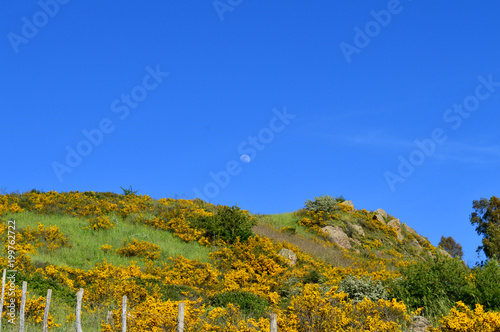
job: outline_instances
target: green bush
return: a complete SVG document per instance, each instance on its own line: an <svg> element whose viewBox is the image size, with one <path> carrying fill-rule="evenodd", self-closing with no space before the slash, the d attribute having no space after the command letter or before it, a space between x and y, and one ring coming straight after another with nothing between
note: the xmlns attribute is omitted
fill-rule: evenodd
<svg viewBox="0 0 500 332"><path fill-rule="evenodd" d="M229 207L227 206L219 206L213 216L202 217L191 222L193 226L204 231L204 235L213 241L222 240L231 244L235 242L238 237L242 241L246 241L249 237L253 235L252 228L257 224L256 220L251 217L247 211L242 210L236 206Z"/></svg>
<svg viewBox="0 0 500 332"><path fill-rule="evenodd" d="M323 281L324 277L322 274L315 269L314 269L312 270L311 270L303 277L302 282L305 284L309 283L313 283L315 284L320 283Z"/></svg>
<svg viewBox="0 0 500 332"><path fill-rule="evenodd" d="M250 315L255 317L259 317L264 315L266 311L268 305L267 301L252 293L243 291L234 291L230 292L225 292L218 294L214 295L211 299L211 305L218 307L226 307L230 302L234 305L239 307L242 312L247 315Z"/></svg>
<svg viewBox="0 0 500 332"><path fill-rule="evenodd" d="M349 298L356 302L356 303L360 302L365 298L373 301L377 301L380 299L387 299L387 291L383 285L380 281L374 281L370 278L365 277L357 278L351 275L349 275L339 283L338 292L343 292L349 294Z"/></svg>
<svg viewBox="0 0 500 332"><path fill-rule="evenodd" d="M338 197L332 197L328 195L324 195L319 197L315 197L314 200L307 200L305 203L305 207L307 210L316 212L323 211L329 213L333 212L339 208L339 204L345 201L345 200L342 196Z"/></svg>
<svg viewBox="0 0 500 332"><path fill-rule="evenodd" d="M443 314L447 314L450 308L458 301L462 301L469 305L475 303L474 296L475 288L474 284L470 277L471 271L459 258L452 259L440 257L436 257L427 261L419 262L401 269L402 278L396 280L390 284L389 288L391 296L403 301L413 310L423 307L423 316L437 317Z"/></svg>
<svg viewBox="0 0 500 332"><path fill-rule="evenodd" d="M478 302L485 306L485 310L500 310L500 267L497 258L493 258L488 260L484 266L475 269L475 277L476 293Z"/></svg>

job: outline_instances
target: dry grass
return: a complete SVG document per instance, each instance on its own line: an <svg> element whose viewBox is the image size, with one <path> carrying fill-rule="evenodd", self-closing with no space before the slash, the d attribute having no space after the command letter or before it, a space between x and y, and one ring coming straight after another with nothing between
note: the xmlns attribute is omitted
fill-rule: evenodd
<svg viewBox="0 0 500 332"><path fill-rule="evenodd" d="M334 266L348 267L353 265L353 263L349 258L345 257L340 249L332 247L327 247L309 238L306 238L300 235L294 234L283 233L275 229L268 224L259 224L252 229L258 235L270 238L281 242L285 241L298 247L304 252L314 257Z"/></svg>

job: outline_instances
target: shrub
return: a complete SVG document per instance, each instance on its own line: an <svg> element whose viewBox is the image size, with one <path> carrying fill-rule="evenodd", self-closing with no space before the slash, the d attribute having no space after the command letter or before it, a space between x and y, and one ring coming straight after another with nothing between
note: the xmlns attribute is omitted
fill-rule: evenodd
<svg viewBox="0 0 500 332"><path fill-rule="evenodd" d="M306 200L305 205L306 210L311 211L317 212L322 211L329 213L331 213L339 209L339 204L346 200L342 196L338 197L333 197L326 195L317 197L313 200Z"/></svg>
<svg viewBox="0 0 500 332"><path fill-rule="evenodd" d="M138 241L137 239L133 239L129 244L125 239L122 247L116 250L118 254L123 256L130 257L134 257L134 256L147 258L148 259L154 260L159 258L161 253L160 248L158 245L145 241Z"/></svg>
<svg viewBox="0 0 500 332"><path fill-rule="evenodd" d="M372 301L377 301L380 299L387 299L387 292L385 288L380 281L375 281L368 277L357 278L351 275L349 275L339 283L338 292L343 292L348 294L350 299L355 303L358 303L364 300L365 298Z"/></svg>
<svg viewBox="0 0 500 332"><path fill-rule="evenodd" d="M230 292L225 292L218 294L214 295L211 300L211 305L218 307L227 307L230 303L240 307L240 309L244 314L256 316L262 316L265 312L268 304L267 301L252 293L243 291L232 291Z"/></svg>
<svg viewBox="0 0 500 332"><path fill-rule="evenodd" d="M467 303L474 303L474 285L470 277L471 271L461 260L438 257L425 261L416 263L408 266L401 269L402 278L396 280L390 284L390 292L393 297L403 301L413 310L422 307L424 316L439 316L448 312L455 302L461 300Z"/></svg>
<svg viewBox="0 0 500 332"><path fill-rule="evenodd" d="M316 283L321 283L321 282L324 277L322 274L315 269L309 271L309 273L303 277L303 280L302 280L304 284L311 283L318 284Z"/></svg>
<svg viewBox="0 0 500 332"><path fill-rule="evenodd" d="M248 211L242 210L237 206L228 207L228 206L217 207L216 211L213 215L203 216L191 222L191 225L204 231L204 236L214 242L221 240L231 244L238 238L242 241L246 241L249 237L253 235L252 228L257 224L256 220L251 217Z"/></svg>
<svg viewBox="0 0 500 332"><path fill-rule="evenodd" d="M492 257L482 268L476 268L475 275L475 281L477 292L478 302L484 305L487 310L500 310L500 289L499 285L500 279L500 268L498 260Z"/></svg>
<svg viewBox="0 0 500 332"><path fill-rule="evenodd" d="M431 329L432 332L467 332L471 331L492 332L500 331L500 313L496 312L485 312L483 308L480 304L476 304L474 311L470 309L462 302L460 301L456 303L456 307L451 309L450 313L440 320L441 327Z"/></svg>

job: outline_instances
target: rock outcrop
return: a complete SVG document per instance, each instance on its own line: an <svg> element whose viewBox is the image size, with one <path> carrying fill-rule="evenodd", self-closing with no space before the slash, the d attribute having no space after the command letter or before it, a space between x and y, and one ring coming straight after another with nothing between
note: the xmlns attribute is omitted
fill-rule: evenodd
<svg viewBox="0 0 500 332"><path fill-rule="evenodd" d="M290 266L294 266L295 265L297 261L297 257L295 253L291 250L284 248L280 250L279 255L285 258Z"/></svg>
<svg viewBox="0 0 500 332"><path fill-rule="evenodd" d="M387 225L395 229L397 233L397 237L399 240L403 240L403 236L401 233L401 224L399 219L393 219L387 223Z"/></svg>
<svg viewBox="0 0 500 332"><path fill-rule="evenodd" d="M387 217L387 213L382 209L380 208L376 210L375 213L380 215L385 218Z"/></svg>
<svg viewBox="0 0 500 332"><path fill-rule="evenodd" d="M327 238L332 242L337 244L339 246L346 249L350 249L351 248L351 244L350 243L349 238L345 232L338 226L326 226L321 229L325 232Z"/></svg>
<svg viewBox="0 0 500 332"><path fill-rule="evenodd" d="M351 225L354 231L359 235L363 237L365 236L365 233L363 229L360 225Z"/></svg>
<svg viewBox="0 0 500 332"><path fill-rule="evenodd" d="M412 319L412 324L409 329L408 331L411 332L426 332L427 328L431 326L430 322L424 317L422 316L414 316Z"/></svg>

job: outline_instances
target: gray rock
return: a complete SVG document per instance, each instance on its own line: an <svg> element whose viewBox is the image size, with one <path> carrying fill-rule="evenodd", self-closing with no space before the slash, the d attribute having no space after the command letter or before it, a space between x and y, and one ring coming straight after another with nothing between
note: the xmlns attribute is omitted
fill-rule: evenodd
<svg viewBox="0 0 500 332"><path fill-rule="evenodd" d="M422 316L414 316L412 319L412 324L409 329L408 331L411 332L426 332L427 328L431 326L430 322L424 317Z"/></svg>
<svg viewBox="0 0 500 332"><path fill-rule="evenodd" d="M341 203L341 204L352 207L354 210L354 205L352 201L351 200L347 200Z"/></svg>
<svg viewBox="0 0 500 332"><path fill-rule="evenodd" d="M403 240L403 237L401 233L401 224L399 219L393 219L387 223L387 225L395 229L397 233L397 236L399 240Z"/></svg>
<svg viewBox="0 0 500 332"><path fill-rule="evenodd" d="M380 208L376 210L375 213L380 215L385 218L387 217L387 213L382 209Z"/></svg>
<svg viewBox="0 0 500 332"><path fill-rule="evenodd" d="M288 249L284 248L280 250L279 255L280 255L286 259L288 264L291 266L293 266L295 265L297 261L297 257L295 253Z"/></svg>
<svg viewBox="0 0 500 332"><path fill-rule="evenodd" d="M424 249L423 248L418 241L414 238L412 240L411 238L410 244L414 247L420 250Z"/></svg>
<svg viewBox="0 0 500 332"><path fill-rule="evenodd" d="M351 225L355 232L359 235L363 237L365 236L365 233L363 229L360 225Z"/></svg>
<svg viewBox="0 0 500 332"><path fill-rule="evenodd" d="M380 214L375 214L375 218L379 221L383 223L386 223L384 217Z"/></svg>
<svg viewBox="0 0 500 332"><path fill-rule="evenodd" d="M350 249L351 248L351 244L350 243L349 238L339 226L326 226L321 229L325 232L327 238L332 242L337 244L339 246L346 249Z"/></svg>

